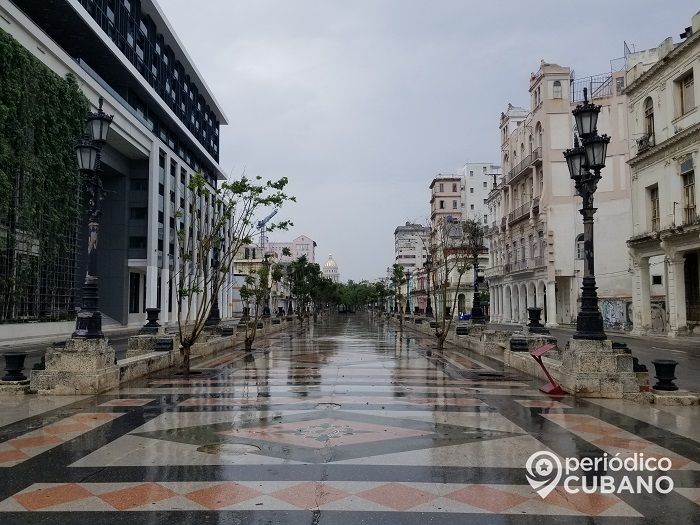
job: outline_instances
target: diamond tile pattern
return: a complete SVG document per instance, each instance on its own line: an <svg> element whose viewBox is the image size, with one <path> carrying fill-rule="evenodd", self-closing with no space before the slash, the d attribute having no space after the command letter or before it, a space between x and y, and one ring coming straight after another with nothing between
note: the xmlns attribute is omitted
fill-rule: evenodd
<svg viewBox="0 0 700 525"><path fill-rule="evenodd" d="M0 467L11 467L39 454L51 449L117 418L123 414L101 413L84 413L74 415L12 439L0 443Z"/></svg>
<svg viewBox="0 0 700 525"><path fill-rule="evenodd" d="M622 458L631 456L635 453L644 452L644 457L667 458L672 461L672 470L684 469L700 470L700 465L667 449L592 416L567 414L545 414L543 416L612 455L618 454Z"/></svg>
<svg viewBox="0 0 700 525"><path fill-rule="evenodd" d="M0 466L5 467L0 485L0 523L144 523L380 523L386 525L409 523L459 524L464 523L557 524L608 523L681 525L699 514L700 489L692 488L698 472L672 472L677 483L674 494L660 495L567 493L561 484L543 499L527 482L524 466L530 454L548 450L560 456L596 448L622 457L640 451L647 457L671 457L674 469L700 470L697 440L689 436L696 420L679 414L677 428L671 429L676 414L661 407L628 411L629 406L599 405L590 400L550 399L538 392L540 381L490 368L480 357L450 348L427 357L425 351L435 340L392 329L392 325L360 314L332 317L265 341L267 351L225 352L195 361L202 373L186 379L164 371L107 395L78 397L60 406L50 403L0 427Z"/></svg>
<svg viewBox="0 0 700 525"><path fill-rule="evenodd" d="M429 509L433 512L452 512L456 509L464 513L531 514L555 514L563 509L567 514L598 515L617 505L623 515L637 515L614 495L584 494L570 495L557 488L545 501L530 489L517 485L485 485L405 483L363 483L372 487L365 490L358 490L358 482L289 482L287 488L279 489L277 482L199 482L194 491L191 484L183 482L133 483L127 487L118 483L45 484L32 486L0 503L0 512L17 509L17 503L26 511L55 511L68 502L77 502L83 511L103 511L102 501L115 510L144 510L149 511L176 510L182 507L181 497L185 498L203 509L220 510L234 507L239 510L259 510L260 497L266 497L266 510L295 508L301 510L332 508L336 510L358 511L377 510L405 512L415 509Z"/></svg>

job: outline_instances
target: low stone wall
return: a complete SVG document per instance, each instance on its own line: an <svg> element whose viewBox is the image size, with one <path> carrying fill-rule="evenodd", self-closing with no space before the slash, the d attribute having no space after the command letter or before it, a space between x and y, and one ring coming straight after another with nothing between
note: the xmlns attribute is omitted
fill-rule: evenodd
<svg viewBox="0 0 700 525"><path fill-rule="evenodd" d="M556 338L542 334L534 334L524 331L514 331L490 330L487 325L477 325L453 320L446 341L456 346L497 360L512 368L548 382L547 377L529 352L548 343L556 343ZM543 358L543 362L554 379L559 382L561 378L562 354L557 346ZM425 335L434 335L434 328L430 328L427 318L422 324L416 324L413 320L403 323L405 327ZM528 352L511 352L510 347L510 340L513 336L527 340ZM469 335L457 335L456 326L468 326ZM387 317L391 322L398 324L398 319Z"/></svg>
<svg viewBox="0 0 700 525"><path fill-rule="evenodd" d="M178 346L177 336L141 336L129 338L127 358L114 362L114 352L107 339L95 340L68 339L65 348L48 348L46 355L46 370L31 370L29 392L53 395L98 394L117 388L120 383L127 382L161 370L178 366L183 362ZM191 351L192 357L209 355L231 349L242 343L243 335L234 331L233 335L222 336L215 332L202 335L202 341L192 346ZM291 326L293 323L281 322L275 325L270 320L266 320L262 329L258 329L257 338L262 338ZM173 338L173 351L154 351L156 339L168 338Z"/></svg>
<svg viewBox="0 0 700 525"><path fill-rule="evenodd" d="M161 370L170 368L180 366L182 362L182 357L179 351L156 351L158 352L145 353L138 356L126 358L118 361L119 373L119 383L125 383Z"/></svg>

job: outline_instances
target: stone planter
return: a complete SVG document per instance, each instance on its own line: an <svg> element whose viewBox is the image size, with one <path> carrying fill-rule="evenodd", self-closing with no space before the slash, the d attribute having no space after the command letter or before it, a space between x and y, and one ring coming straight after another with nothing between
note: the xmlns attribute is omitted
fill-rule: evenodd
<svg viewBox="0 0 700 525"><path fill-rule="evenodd" d="M24 381L28 379L22 372L24 368L24 363L27 356L27 352L9 352L4 354L6 375L2 377L2 381Z"/></svg>
<svg viewBox="0 0 700 525"><path fill-rule="evenodd" d="M660 359L651 361L655 368L656 375L654 376L658 381L652 388L656 390L669 391L675 391L679 389L673 382L675 378L675 368L678 364L678 362L674 360L664 359Z"/></svg>
<svg viewBox="0 0 700 525"><path fill-rule="evenodd" d="M157 334L161 326L158 322L160 310L159 308L146 308L147 320L148 322L140 329L139 334L142 335L153 335Z"/></svg>
<svg viewBox="0 0 700 525"><path fill-rule="evenodd" d="M527 308L529 322L527 326L532 327L543 327L540 321L541 317L542 308L536 307L531 307Z"/></svg>

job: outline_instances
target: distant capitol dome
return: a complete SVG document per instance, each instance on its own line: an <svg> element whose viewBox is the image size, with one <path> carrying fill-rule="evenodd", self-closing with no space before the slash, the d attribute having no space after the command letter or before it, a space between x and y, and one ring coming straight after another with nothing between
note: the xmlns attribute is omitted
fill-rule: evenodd
<svg viewBox="0 0 700 525"><path fill-rule="evenodd" d="M329 254L328 259L324 264L322 272L324 276L330 279L334 282L339 282L339 276L337 263L333 259L331 254Z"/></svg>

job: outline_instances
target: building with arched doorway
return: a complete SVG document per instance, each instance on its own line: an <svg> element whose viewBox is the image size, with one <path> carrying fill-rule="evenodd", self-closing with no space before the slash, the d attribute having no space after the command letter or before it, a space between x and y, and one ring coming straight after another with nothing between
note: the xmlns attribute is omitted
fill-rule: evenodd
<svg viewBox="0 0 700 525"><path fill-rule="evenodd" d="M503 177L486 199L488 222L485 243L489 249L489 263L484 274L489 285L491 321L511 323L527 323L527 307L541 307L547 326L575 323L579 309L584 257L582 246L583 223L580 215L581 201L570 178L563 153L573 145L574 125L572 109L584 101L583 89L587 87L589 100L602 106L598 123L599 132L611 135L606 164L595 197L596 216L595 249L598 293L606 326L630 327L623 308L631 299L630 261L625 244L629 234L631 202L626 163L628 153L626 119L625 70L614 71L598 76L574 79L571 68L542 62L538 71L531 74L529 85L530 109L509 105L500 120Z"/></svg>

